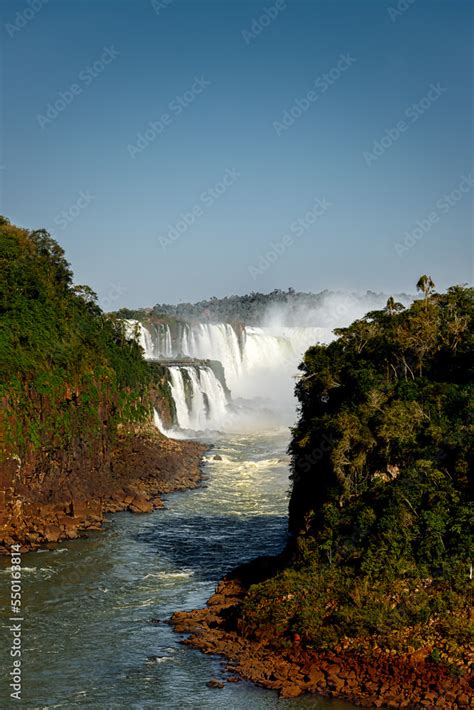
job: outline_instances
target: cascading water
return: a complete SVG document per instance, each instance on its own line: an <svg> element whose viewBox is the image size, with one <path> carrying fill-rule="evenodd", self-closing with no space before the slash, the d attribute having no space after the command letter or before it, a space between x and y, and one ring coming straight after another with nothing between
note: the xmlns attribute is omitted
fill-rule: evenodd
<svg viewBox="0 0 474 710"><path fill-rule="evenodd" d="M168 324L152 324L149 329L137 321L130 321L126 323L129 334L137 338L148 360L159 359L165 366L169 360L170 385L176 413L176 425L179 429L194 430L239 428L239 421L246 420L245 428L265 411L265 417L271 410L279 422L286 421L285 412L292 412L292 377L305 350L317 342L328 342L333 337L329 328L307 327L243 327L239 334L230 323L180 323L176 333L172 334ZM221 362L225 378L221 381L212 368L201 363L173 363L174 359L211 360ZM228 384L232 393L233 406L229 406Z"/></svg>
<svg viewBox="0 0 474 710"><path fill-rule="evenodd" d="M224 368L227 381L232 389L242 376L242 355L237 334L232 325L224 323L214 324L201 324L187 325L183 332L181 343L178 344L178 349L185 355L192 358L217 360L221 362Z"/></svg>
<svg viewBox="0 0 474 710"><path fill-rule="evenodd" d="M222 428L222 424L225 417L228 403L228 398L223 386L211 368L207 366L193 366L169 366L171 389L176 411L176 424L180 429L201 430Z"/></svg>
<svg viewBox="0 0 474 710"><path fill-rule="evenodd" d="M167 432L165 432L165 428L162 421L160 416L156 409L157 408L154 408L153 413L153 420L156 427L163 434Z"/></svg>
<svg viewBox="0 0 474 710"><path fill-rule="evenodd" d="M128 319L124 320L126 335L128 338L136 340L142 348L147 359L152 359L154 356L154 343L152 335L148 329L144 327L142 323L137 320Z"/></svg>
<svg viewBox="0 0 474 710"><path fill-rule="evenodd" d="M146 347L144 348L147 359L165 359L173 357L173 350L170 329L167 324L161 324L155 325L153 324L150 328L149 332L151 340L146 342Z"/></svg>

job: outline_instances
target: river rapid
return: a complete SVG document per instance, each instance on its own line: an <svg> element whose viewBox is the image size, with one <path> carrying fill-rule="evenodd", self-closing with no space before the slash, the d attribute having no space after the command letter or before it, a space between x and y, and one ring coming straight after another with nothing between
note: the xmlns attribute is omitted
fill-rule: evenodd
<svg viewBox="0 0 474 710"><path fill-rule="evenodd" d="M233 566L261 555L278 553L285 545L287 530L288 486L287 427L257 433L206 435L213 445L203 463L204 480L201 488L165 497L166 509L143 515L121 513L110 516L104 530L86 538L57 545L53 550L31 552L22 556L23 667L22 702L10 700L7 675L11 667L9 623L9 560L0 560L2 623L1 647L2 685L0 689L0 707L42 710L57 708L131 709L180 708L305 708L348 710L351 704L312 697L281 701L274 691L261 689L247 682L227 683L223 689L207 688L210 678L223 679L225 663L220 658L207 656L180 644L181 638L165 622L174 611L202 607L213 592L216 584Z"/></svg>

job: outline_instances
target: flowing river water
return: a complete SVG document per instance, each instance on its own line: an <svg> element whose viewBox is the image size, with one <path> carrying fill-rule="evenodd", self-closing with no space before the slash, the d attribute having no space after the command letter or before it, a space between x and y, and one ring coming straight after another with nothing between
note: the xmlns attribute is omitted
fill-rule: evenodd
<svg viewBox="0 0 474 710"><path fill-rule="evenodd" d="M24 708L42 710L57 708L89 708L99 710L134 710L180 708L253 709L282 707L345 710L353 707L346 703L313 697L281 701L274 691L260 689L247 682L227 683L222 690L206 687L212 677L223 678L225 665L220 658L207 656L180 644L181 638L164 622L174 611L202 607L224 574L238 564L264 554L280 552L286 541L288 495L288 430L283 428L262 433L214 435L212 439L214 446L205 457L203 485L198 489L166 496L166 509L143 515L121 513L110 516L104 530L83 539L60 544L54 549L23 554L23 682L22 701L9 700L8 673L11 667L9 624L9 560L0 560L2 623L0 708Z"/></svg>

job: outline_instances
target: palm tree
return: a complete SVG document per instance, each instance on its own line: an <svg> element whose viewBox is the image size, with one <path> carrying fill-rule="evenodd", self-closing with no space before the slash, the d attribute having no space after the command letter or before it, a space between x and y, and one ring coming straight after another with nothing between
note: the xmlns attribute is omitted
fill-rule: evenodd
<svg viewBox="0 0 474 710"><path fill-rule="evenodd" d="M385 310L389 315L393 315L398 312L399 312L404 309L404 307L402 303L396 302L392 295L390 296L387 301L386 305Z"/></svg>
<svg viewBox="0 0 474 710"><path fill-rule="evenodd" d="M423 292L426 301L429 297L433 292L435 288L435 285L431 277L432 276L422 275L419 279L417 283L416 287L418 291Z"/></svg>

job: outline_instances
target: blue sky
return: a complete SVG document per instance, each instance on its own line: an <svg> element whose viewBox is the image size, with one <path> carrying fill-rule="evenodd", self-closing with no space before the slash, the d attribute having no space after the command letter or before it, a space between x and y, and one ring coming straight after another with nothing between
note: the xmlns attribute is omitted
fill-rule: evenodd
<svg viewBox="0 0 474 710"><path fill-rule="evenodd" d="M411 292L420 273L430 273L439 287L472 280L472 4L466 0L275 1L133 0L34 0L3 3L1 20L2 80L1 211L17 224L31 228L46 227L64 247L78 283L89 283L107 309L141 306L281 288L318 291L328 288Z"/></svg>

